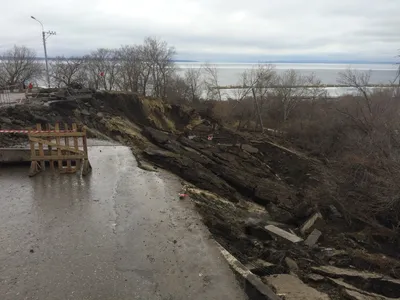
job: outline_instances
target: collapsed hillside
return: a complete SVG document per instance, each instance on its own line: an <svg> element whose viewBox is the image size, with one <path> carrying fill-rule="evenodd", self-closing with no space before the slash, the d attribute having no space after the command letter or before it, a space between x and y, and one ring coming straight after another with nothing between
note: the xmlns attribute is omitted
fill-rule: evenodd
<svg viewBox="0 0 400 300"><path fill-rule="evenodd" d="M368 276L360 271L374 271L396 278L400 277L400 263L397 256L398 240L394 233L384 227L374 228L359 220L349 220L337 190L336 170L331 170L331 165L279 144L272 137L259 134L237 133L217 123L207 112L197 111L191 108L167 104L155 99L141 99L132 94L98 92L87 98L75 101L63 101L51 103L47 106L39 105L21 105L0 110L0 128L20 129L32 127L37 123L78 122L86 125L90 135L111 138L131 147L138 160L143 163L147 161L173 172L189 183L185 188L198 209L214 237L243 263L250 265L253 272L262 277L274 274L294 273L315 288L330 295L331 299L343 299L343 294L338 290L352 291L380 299L400 297L400 282L383 280L382 276ZM308 246L302 243L293 243L280 239L264 228L268 225L273 225L306 239L315 228L322 233L316 245ZM0 135L0 146L8 146L22 142L24 138L13 135ZM300 230L306 221L315 214L319 214L316 222L304 230ZM345 268L356 267L352 274L332 267ZM212 140L207 139L209 135L213 136Z"/></svg>

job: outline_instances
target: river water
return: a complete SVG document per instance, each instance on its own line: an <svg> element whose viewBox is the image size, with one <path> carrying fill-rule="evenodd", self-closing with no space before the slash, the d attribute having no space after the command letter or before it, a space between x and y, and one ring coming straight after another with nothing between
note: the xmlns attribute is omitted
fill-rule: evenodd
<svg viewBox="0 0 400 300"><path fill-rule="evenodd" d="M393 64L355 64L351 65L347 64L310 63L309 63L279 63L275 64L272 64L278 74L290 69L296 70L302 74L307 75L313 73L325 84L336 84L339 73L349 68L356 69L360 71L371 71L371 84L388 84L396 78L396 73L398 69L399 65ZM244 71L258 66L257 64L251 63L216 63L214 64L218 70L220 85L236 85L240 76ZM179 63L178 66L182 71L188 68L199 68L204 64L200 62L194 63Z"/></svg>
<svg viewBox="0 0 400 300"><path fill-rule="evenodd" d="M351 65L347 64L317 63L279 63L275 64L272 64L279 75L289 69L293 69L304 75L315 74L317 78L321 80L323 84L337 84L337 80L339 73L344 71L349 68L364 72L371 71L370 84L390 84L395 80L399 65L393 64L355 64ZM218 69L219 85L223 86L238 85L240 75L245 71L257 67L258 64L252 63L214 63L213 65ZM325 89L330 97L337 97L344 94L354 93L354 90L350 88L334 88L330 87ZM192 63L179 63L178 65L181 75L187 68L201 68L205 63L198 62ZM235 93L233 89L228 90L224 90L224 98L234 97Z"/></svg>

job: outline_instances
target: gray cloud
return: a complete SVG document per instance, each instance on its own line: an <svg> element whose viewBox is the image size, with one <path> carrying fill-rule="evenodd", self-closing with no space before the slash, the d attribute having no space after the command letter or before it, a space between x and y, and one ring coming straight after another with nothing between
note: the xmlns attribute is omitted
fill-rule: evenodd
<svg viewBox="0 0 400 300"><path fill-rule="evenodd" d="M70 0L58 1L38 0L34 1L20 0L9 1L1 0L3 14L0 20L0 51L8 48L15 44L22 44L34 48L39 55L43 52L40 37L40 25L30 18L32 14L43 22L47 30L56 30L58 35L48 38L49 55L80 55L99 47L118 47L125 44L140 43L146 35L156 36L167 41L176 48L179 58L198 59L205 57L245 59L291 57L338 57L352 59L392 60L400 47L400 20L397 16L400 6L400 1L396 0L367 1L359 0L310 0L306 1L292 0L190 0L150 0L146 1L118 0Z"/></svg>

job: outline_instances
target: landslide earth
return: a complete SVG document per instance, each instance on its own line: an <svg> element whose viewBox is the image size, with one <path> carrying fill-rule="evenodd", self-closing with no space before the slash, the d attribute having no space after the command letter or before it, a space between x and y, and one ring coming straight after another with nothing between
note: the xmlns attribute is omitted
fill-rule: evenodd
<svg viewBox="0 0 400 300"><path fill-rule="evenodd" d="M254 133L239 133L223 126L212 117L208 110L198 111L189 107L167 104L155 99L145 99L129 93L96 92L90 97L73 101L58 101L46 104L28 104L0 109L0 129L17 129L34 128L36 123L48 124L77 122L86 125L90 136L100 138L111 138L131 147L139 162L146 166L148 162L157 167L165 168L179 176L187 182L185 189L195 203L210 231L218 242L245 264L253 263L253 272L262 277L268 275L294 272L304 281L321 291L328 293L332 299L342 299L341 287L331 280L320 282L310 279L309 275L316 272L311 268L325 265L378 272L396 278L400 278L400 265L397 252L398 246L384 231L376 240L376 232L366 224L358 221L349 222L344 218L346 209L338 205L337 183L327 164L276 143L273 137ZM306 238L309 233L300 234L298 228L315 212L321 212L323 219L318 220L313 227L321 231L322 235L315 247L283 241L268 233L264 227L273 224ZM398 291L382 281L347 277L347 282L369 292L392 298L400 297L400 284ZM1 134L0 147L6 147L26 143L26 136L11 134ZM297 268L293 272L293 266L284 262L287 257L296 262ZM261 260L272 264L268 267L257 265L253 262ZM211 141L206 138L211 134L215 137Z"/></svg>

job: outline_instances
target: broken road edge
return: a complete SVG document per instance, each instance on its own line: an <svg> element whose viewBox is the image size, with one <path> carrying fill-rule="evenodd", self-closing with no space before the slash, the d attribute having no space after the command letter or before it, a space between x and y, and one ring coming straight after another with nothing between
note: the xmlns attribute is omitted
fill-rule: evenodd
<svg viewBox="0 0 400 300"><path fill-rule="evenodd" d="M245 293L249 296L249 299L256 300L280 300L281 298L274 293L272 289L261 281L261 279L254 274L247 268L237 259L231 254L222 246L217 242L215 241L216 244L221 253L226 260L238 279L240 284L244 289Z"/></svg>

